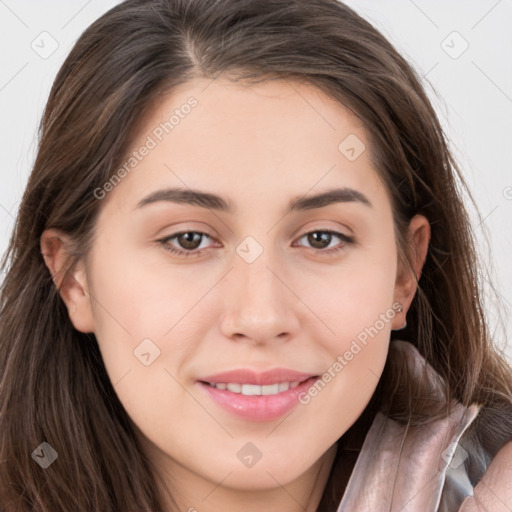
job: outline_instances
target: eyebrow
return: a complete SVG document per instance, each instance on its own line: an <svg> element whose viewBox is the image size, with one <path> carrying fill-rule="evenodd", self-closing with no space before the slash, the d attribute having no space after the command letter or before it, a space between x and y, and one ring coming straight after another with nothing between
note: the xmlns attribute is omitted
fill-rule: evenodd
<svg viewBox="0 0 512 512"><path fill-rule="evenodd" d="M144 207L157 202L165 201L180 204L186 204L228 213L233 213L234 210L230 202L218 195L197 190L174 188L168 188L153 192L141 200L138 204L137 209ZM372 208L372 205L368 198L362 193L352 188L344 187L331 190L311 196L300 196L289 202L288 209L289 212L315 209L325 207L332 204L341 203L357 202Z"/></svg>

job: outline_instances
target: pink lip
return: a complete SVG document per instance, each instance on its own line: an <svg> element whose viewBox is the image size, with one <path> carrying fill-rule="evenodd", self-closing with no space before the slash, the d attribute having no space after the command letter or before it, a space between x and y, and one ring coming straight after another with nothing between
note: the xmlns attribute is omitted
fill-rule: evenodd
<svg viewBox="0 0 512 512"><path fill-rule="evenodd" d="M198 379L200 382L219 383L233 383L261 385L270 385L285 382L301 382L316 375L313 374L300 372L283 368L277 368L263 372L258 372L248 369L239 369L228 371Z"/></svg>
<svg viewBox="0 0 512 512"><path fill-rule="evenodd" d="M319 377L301 373L303 377L298 387L272 395L256 395L248 396L226 390L220 390L202 381L197 382L208 395L214 401L225 410L246 420L262 422L275 420L289 412L299 403L298 397L301 393L305 393ZM293 372L292 378L279 378L275 373L273 377L270 371L266 378L269 385L281 382L292 382L301 380L297 372ZM234 372L228 372L230 378L226 380L221 380L209 381L210 382L241 383L265 385L247 380L247 375L242 379L236 377L233 381ZM254 379L259 376L256 374L252 374ZM224 379L226 374L219 374Z"/></svg>

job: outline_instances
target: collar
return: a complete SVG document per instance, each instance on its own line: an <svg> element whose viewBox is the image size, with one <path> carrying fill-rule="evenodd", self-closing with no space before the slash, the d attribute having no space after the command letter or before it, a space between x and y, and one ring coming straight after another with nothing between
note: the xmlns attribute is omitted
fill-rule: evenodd
<svg viewBox="0 0 512 512"><path fill-rule="evenodd" d="M454 503L454 495L457 494L456 501L460 504L465 496L472 494L472 488L465 470L464 460L468 457L468 453L458 442L479 413L481 405L475 403L467 407L458 402L452 402L449 415L420 426L412 426L394 421L380 412L376 415L366 437L341 501L336 512L363 512L372 511L407 512L439 512L445 510L444 502ZM411 379L427 379L429 396L442 397L442 379L426 361L411 343L394 339L390 345L390 357L401 357L409 369L408 374Z"/></svg>

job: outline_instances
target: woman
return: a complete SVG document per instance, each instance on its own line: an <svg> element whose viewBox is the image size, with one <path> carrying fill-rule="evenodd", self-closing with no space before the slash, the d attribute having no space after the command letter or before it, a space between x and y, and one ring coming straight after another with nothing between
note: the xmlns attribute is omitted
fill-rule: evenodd
<svg viewBox="0 0 512 512"><path fill-rule="evenodd" d="M493 347L482 311L472 231L457 188L462 181L434 112L413 70L375 29L346 6L335 1L129 0L112 9L84 32L57 75L43 118L39 148L4 264L7 269L2 289L1 332L0 494L2 511L165 511L169 510L392 511L511 510L512 372Z"/></svg>

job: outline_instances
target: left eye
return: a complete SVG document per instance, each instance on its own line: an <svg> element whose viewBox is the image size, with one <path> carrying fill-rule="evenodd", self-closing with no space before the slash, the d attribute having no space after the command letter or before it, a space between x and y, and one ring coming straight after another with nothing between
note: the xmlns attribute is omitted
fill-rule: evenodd
<svg viewBox="0 0 512 512"><path fill-rule="evenodd" d="M337 250L341 249L343 245L353 243L353 238L338 232L330 230L316 230L305 234L298 240L306 239L313 249L325 252L332 252L330 251L325 251L325 249L332 249ZM341 247L331 246L331 243L337 238L343 242L344 242Z"/></svg>

